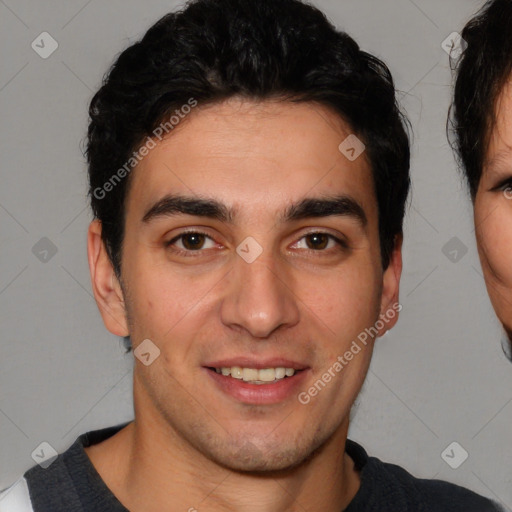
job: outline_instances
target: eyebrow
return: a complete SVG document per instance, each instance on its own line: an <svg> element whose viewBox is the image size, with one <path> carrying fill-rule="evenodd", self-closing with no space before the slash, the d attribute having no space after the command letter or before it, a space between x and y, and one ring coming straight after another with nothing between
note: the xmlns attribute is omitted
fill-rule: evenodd
<svg viewBox="0 0 512 512"><path fill-rule="evenodd" d="M177 195L166 195L147 210L142 219L144 224L161 217L170 217L182 214L213 219L226 223L233 224L237 213L237 209L231 208L216 200L191 196ZM330 196L306 198L290 205L279 215L278 222L282 223L295 221L310 218L320 218L334 216L350 217L356 220L362 227L366 227L368 220L363 208L355 199L347 195Z"/></svg>
<svg viewBox="0 0 512 512"><path fill-rule="evenodd" d="M488 169L500 168L502 166L510 166L510 159L512 155L512 150L508 149L500 151L489 160L484 160L483 168Z"/></svg>

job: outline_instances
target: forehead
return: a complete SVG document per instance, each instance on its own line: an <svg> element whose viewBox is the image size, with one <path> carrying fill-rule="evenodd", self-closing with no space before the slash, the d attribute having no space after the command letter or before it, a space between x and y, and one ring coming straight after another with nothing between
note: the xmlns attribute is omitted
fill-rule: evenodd
<svg viewBox="0 0 512 512"><path fill-rule="evenodd" d="M494 122L491 126L491 131L489 139L489 145L486 157L486 167L492 167L498 165L503 161L509 161L512 155L512 81L509 80L505 85L497 98L494 113Z"/></svg>
<svg viewBox="0 0 512 512"><path fill-rule="evenodd" d="M135 168L127 200L127 214L141 211L168 194L182 194L213 198L229 206L236 212L238 220L255 221L265 216L271 217L282 210L283 206L306 197L339 194L349 195L361 204L369 220L378 214L370 166L365 151L352 162L338 147L351 133L350 127L336 114L329 109L314 103L296 103L272 101L258 102L236 99L225 102L196 108L162 141L158 142Z"/></svg>

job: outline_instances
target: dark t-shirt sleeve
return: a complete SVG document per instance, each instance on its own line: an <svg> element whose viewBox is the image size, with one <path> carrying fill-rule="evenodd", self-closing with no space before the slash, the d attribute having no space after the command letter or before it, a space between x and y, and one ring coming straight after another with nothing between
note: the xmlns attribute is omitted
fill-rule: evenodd
<svg viewBox="0 0 512 512"><path fill-rule="evenodd" d="M359 491L344 512L506 512L495 503L465 488L444 481L419 479L414 477L404 469L396 465L382 462L374 457L369 457L361 446L347 439L346 451L354 461L356 469L360 472L361 484Z"/></svg>

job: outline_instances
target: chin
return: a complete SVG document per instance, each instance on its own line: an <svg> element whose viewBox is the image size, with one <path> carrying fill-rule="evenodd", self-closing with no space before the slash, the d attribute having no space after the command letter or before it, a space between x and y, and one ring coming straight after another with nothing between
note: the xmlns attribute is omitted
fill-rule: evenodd
<svg viewBox="0 0 512 512"><path fill-rule="evenodd" d="M512 361L512 330L511 328L506 326L507 325L503 325L506 336L503 336L502 341L502 347L505 354L510 361Z"/></svg>
<svg viewBox="0 0 512 512"><path fill-rule="evenodd" d="M309 441L304 438L294 439L290 438L286 441L276 439L271 442L259 439L252 442L246 439L240 439L229 446L203 446L201 451L217 464L232 471L251 473L267 473L289 471L307 462L325 444L325 440L317 439L309 439ZM256 442L262 443L257 447Z"/></svg>
<svg viewBox="0 0 512 512"><path fill-rule="evenodd" d="M225 457L215 458L216 463L232 471L247 473L265 473L280 472L290 470L298 466L305 461L308 457L303 455L295 448L289 451L278 450L274 451L270 450L265 452L261 451L255 446L249 442L231 457Z"/></svg>

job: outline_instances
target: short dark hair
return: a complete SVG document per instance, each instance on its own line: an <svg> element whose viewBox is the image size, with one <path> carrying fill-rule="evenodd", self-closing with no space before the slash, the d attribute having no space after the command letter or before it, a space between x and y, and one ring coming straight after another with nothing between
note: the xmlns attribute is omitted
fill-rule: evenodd
<svg viewBox="0 0 512 512"><path fill-rule="evenodd" d="M397 104L393 79L386 65L377 58L361 50L353 39L336 29L317 8L298 0L192 0L183 10L165 15L150 28L141 40L122 52L105 77L102 85L91 101L86 154L89 174L89 195L94 216L101 221L103 241L117 275L121 276L121 257L125 218L125 201L131 176L111 182L117 170L126 169L116 177L127 175L126 163L145 138L174 111L192 100L201 104L220 102L234 96L257 100L274 99L297 102L316 102L330 108L349 124L350 128L364 143L371 166L379 213L379 232L383 267L387 268L397 233L401 234L406 201L410 184L409 171L410 150L405 118Z"/></svg>
<svg viewBox="0 0 512 512"><path fill-rule="evenodd" d="M461 34L466 47L455 67L457 73L449 123L452 130L449 136L468 183L472 199L475 199L483 168L491 134L496 123L495 110L497 100L512 71L512 0L490 0L480 10L466 25Z"/></svg>

